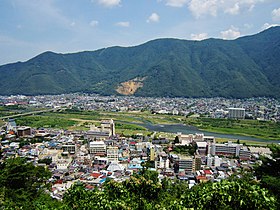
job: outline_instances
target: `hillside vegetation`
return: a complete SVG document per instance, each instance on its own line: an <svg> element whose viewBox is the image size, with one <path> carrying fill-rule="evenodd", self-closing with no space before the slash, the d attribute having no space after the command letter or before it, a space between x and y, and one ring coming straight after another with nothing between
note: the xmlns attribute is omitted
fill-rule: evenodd
<svg viewBox="0 0 280 210"><path fill-rule="evenodd" d="M95 188L91 190L87 189L81 182L77 182L70 187L65 193L62 201L52 199L47 190L50 187L46 183L51 176L50 172L41 166L35 166L24 159L16 158L12 158L0 163L0 201L1 209L27 209L31 210L36 209L61 209L65 210L74 209L78 210L91 209L112 209L121 210L144 209L148 210L157 209L230 209L279 209L279 186L277 185L278 177L270 177L275 179L275 182L268 181L269 186L261 186L264 184L251 179L249 175L244 174L244 178L236 178L233 176L228 180L224 180L220 182L211 182L198 184L190 189L187 181L172 180L168 178L159 181L157 172L153 171L149 171L145 165L143 169L133 175L128 179L122 182L118 182L109 179L102 185L102 190ZM274 169L266 166L266 173L273 171L279 174L279 167Z"/></svg>
<svg viewBox="0 0 280 210"><path fill-rule="evenodd" d="M145 78L135 90L128 89L128 93L140 96L200 97L215 97L215 96L240 98L249 97L267 96L280 97L280 27L274 27L255 35L244 37L234 40L209 39L201 41L192 41L173 39L160 39L151 41L135 47L113 47L92 51L69 54L58 54L51 52L45 52L25 62L21 62L0 66L0 91L1 95L14 94L57 94L82 91L86 92L104 94L120 94L119 87L136 78Z"/></svg>

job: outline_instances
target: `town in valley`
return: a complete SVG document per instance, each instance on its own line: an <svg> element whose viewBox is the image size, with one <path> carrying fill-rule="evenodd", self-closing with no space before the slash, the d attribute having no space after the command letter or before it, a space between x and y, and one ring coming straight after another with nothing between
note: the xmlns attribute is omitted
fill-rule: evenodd
<svg viewBox="0 0 280 210"><path fill-rule="evenodd" d="M272 157L270 149L264 145L240 143L239 139L226 139L222 142L217 142L215 136L206 135L201 131L194 133L175 132L165 136L162 132L151 131L149 135L139 132L128 136L118 132L115 126L118 120L109 119L104 114L103 119L87 124L86 129L80 130L71 129L71 130L53 127L33 127L16 123L18 118L30 115L40 115L45 112L59 113L68 110L83 112L90 111L99 111L115 113L148 112L152 115L164 115L179 116L183 118L190 117L198 117L232 119L244 120L245 118L263 121L273 121L277 123L280 119L279 104L278 100L267 98L233 99L217 98L152 98L125 96L103 96L78 93L74 94L29 96L0 96L0 104L1 108L17 107L6 114L2 111L1 150L1 161L13 157L23 157L35 165L47 167L53 174L48 181L52 186L50 194L53 198L61 200L65 192L75 183L83 183L87 189L102 188L103 183L108 179L122 182L126 180L146 167L150 170L159 172L157 177L161 180L167 177L173 180L177 179L187 183L190 188L202 182L219 182L233 175L243 176L244 171L253 171L254 165L261 163L260 156Z"/></svg>

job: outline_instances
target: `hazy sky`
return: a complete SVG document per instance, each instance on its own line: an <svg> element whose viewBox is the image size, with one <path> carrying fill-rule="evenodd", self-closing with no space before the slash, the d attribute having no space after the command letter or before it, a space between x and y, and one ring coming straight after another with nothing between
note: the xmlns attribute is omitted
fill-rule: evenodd
<svg viewBox="0 0 280 210"><path fill-rule="evenodd" d="M7 63L19 61L25 61L45 51L52 51L60 53L94 50L105 47L114 46L132 46L141 44L152 39L170 37L174 38L199 40L212 37L216 38L231 39L259 32L273 25L280 25L280 0L0 0L0 65Z"/></svg>

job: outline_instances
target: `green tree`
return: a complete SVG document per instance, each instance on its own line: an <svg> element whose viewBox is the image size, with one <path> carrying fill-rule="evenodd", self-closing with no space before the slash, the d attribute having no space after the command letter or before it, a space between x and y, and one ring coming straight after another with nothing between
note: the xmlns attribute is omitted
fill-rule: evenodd
<svg viewBox="0 0 280 210"><path fill-rule="evenodd" d="M227 180L217 183L208 182L204 184L200 184L189 189L187 182L165 178L160 182L157 177L157 173L144 168L140 173L132 176L128 180L121 182L117 182L113 180L107 181L104 185L101 190L96 189L92 190L87 190L83 184L73 186L65 193L63 201L65 209L150 209L225 209L276 209L276 200L270 193L255 182L248 178Z"/></svg>
<svg viewBox="0 0 280 210"><path fill-rule="evenodd" d="M266 189L262 188L256 183L251 183L242 179L238 181L230 181L226 180L219 182L212 183L210 182L193 187L190 193L182 195L182 200L184 208L185 207L197 209L261 209L276 209L276 201L275 197L270 195L270 194Z"/></svg>
<svg viewBox="0 0 280 210"><path fill-rule="evenodd" d="M179 143L179 138L180 137L176 136L174 142L175 144Z"/></svg>
<svg viewBox="0 0 280 210"><path fill-rule="evenodd" d="M280 205L280 145L274 144L270 145L269 146L269 147L272 152L272 159L271 159L267 157L261 157L262 163L261 165L256 167L255 169L255 173L257 177L260 181L261 185L269 190L275 195L277 195L279 207Z"/></svg>
<svg viewBox="0 0 280 210"><path fill-rule="evenodd" d="M45 159L40 159L39 158L38 163L44 163L42 164L50 165L52 162L52 158L43 158Z"/></svg>
<svg viewBox="0 0 280 210"><path fill-rule="evenodd" d="M28 163L25 159L21 158L11 158L6 160L0 164L0 182L1 198L2 205L10 208L24 208L22 209L30 208L32 209L33 202L37 199L43 194L44 194L47 187L46 181L51 177L51 173L43 167L35 167L32 163Z"/></svg>
<svg viewBox="0 0 280 210"><path fill-rule="evenodd" d="M115 210L130 209L127 207L131 204L125 202L127 198L125 197L118 197L114 196L117 194L110 194L110 192L113 192L116 188L116 183L110 184L113 182L109 182L108 187L105 186L104 191L98 190L99 189L89 190L85 189L85 185L83 184L74 184L65 194L63 200L63 207L61 208L68 209L80 210L89 209L96 209L100 210L105 209L117 209ZM110 189L109 187L110 186L114 189ZM116 193L118 192L117 190Z"/></svg>

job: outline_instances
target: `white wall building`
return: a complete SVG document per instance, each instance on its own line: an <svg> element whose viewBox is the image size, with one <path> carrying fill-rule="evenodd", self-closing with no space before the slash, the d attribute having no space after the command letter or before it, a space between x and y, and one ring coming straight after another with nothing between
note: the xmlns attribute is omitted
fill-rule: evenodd
<svg viewBox="0 0 280 210"><path fill-rule="evenodd" d="M182 169L188 174L192 174L190 173L194 172L194 161L193 157L183 156L180 155L179 158L179 170L183 170Z"/></svg>
<svg viewBox="0 0 280 210"><path fill-rule="evenodd" d="M118 147L110 146L108 147L107 148L107 157L109 162L116 162L117 164L118 160L118 155L119 157L118 151L119 151Z"/></svg>
<svg viewBox="0 0 280 210"><path fill-rule="evenodd" d="M106 152L106 143L105 145L104 141L93 141L89 143L89 153L92 154L100 156L105 156Z"/></svg>
<svg viewBox="0 0 280 210"><path fill-rule="evenodd" d="M109 120L102 120L101 123L101 129L103 132L107 132L105 131L109 132L109 135L110 137L115 135L115 125L113 120L111 119Z"/></svg>
<svg viewBox="0 0 280 210"><path fill-rule="evenodd" d="M251 151L246 147L245 147L241 144L239 144L233 143L229 141L230 142L223 144L219 144L213 143L209 146L211 146L210 151L211 155L217 155L234 156L239 157L242 159L250 159L251 157Z"/></svg>
<svg viewBox="0 0 280 210"><path fill-rule="evenodd" d="M244 119L245 117L245 109L243 108L229 108L228 111L228 118L235 119Z"/></svg>

